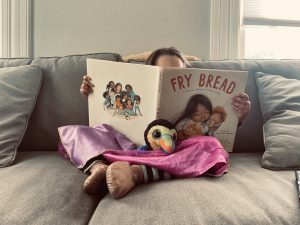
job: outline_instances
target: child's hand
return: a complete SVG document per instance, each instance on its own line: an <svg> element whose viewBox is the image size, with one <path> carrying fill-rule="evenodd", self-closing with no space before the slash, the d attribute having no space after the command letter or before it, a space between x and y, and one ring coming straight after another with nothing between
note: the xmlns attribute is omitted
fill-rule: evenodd
<svg viewBox="0 0 300 225"><path fill-rule="evenodd" d="M83 80L82 84L80 88L80 91L82 95L87 96L92 92L93 92L93 87L95 86L91 81L91 77L88 76L88 75L84 75L86 76L83 76Z"/></svg>
<svg viewBox="0 0 300 225"><path fill-rule="evenodd" d="M233 110L237 113L239 120L239 124L241 124L241 123L245 118L250 111L251 107L251 103L248 95L244 93L240 93L235 96L232 97L232 106Z"/></svg>

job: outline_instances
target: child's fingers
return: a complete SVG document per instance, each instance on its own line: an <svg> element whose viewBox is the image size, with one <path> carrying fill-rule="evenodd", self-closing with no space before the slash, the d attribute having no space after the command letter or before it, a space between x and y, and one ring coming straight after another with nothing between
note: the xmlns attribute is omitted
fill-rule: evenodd
<svg viewBox="0 0 300 225"><path fill-rule="evenodd" d="M83 80L82 85L86 86L91 87L90 82L89 82L85 80Z"/></svg>
<svg viewBox="0 0 300 225"><path fill-rule="evenodd" d="M89 86L91 88L95 86L92 82L85 80L83 80L83 85Z"/></svg>
<svg viewBox="0 0 300 225"><path fill-rule="evenodd" d="M90 93L86 90L82 88L81 87L80 92L81 94L86 96L87 95Z"/></svg>
<svg viewBox="0 0 300 225"><path fill-rule="evenodd" d="M247 105L250 103L248 101L239 97L237 97L233 99L234 104L235 103L238 103L242 105Z"/></svg>
<svg viewBox="0 0 300 225"><path fill-rule="evenodd" d="M249 101L250 100L249 96L245 93L240 93L235 96L238 97L239 97L247 101Z"/></svg>
<svg viewBox="0 0 300 225"><path fill-rule="evenodd" d="M84 75L83 78L85 80L92 80L90 76L86 75Z"/></svg>
<svg viewBox="0 0 300 225"><path fill-rule="evenodd" d="M234 105L232 105L233 110L237 112L241 112L241 109L238 107Z"/></svg>

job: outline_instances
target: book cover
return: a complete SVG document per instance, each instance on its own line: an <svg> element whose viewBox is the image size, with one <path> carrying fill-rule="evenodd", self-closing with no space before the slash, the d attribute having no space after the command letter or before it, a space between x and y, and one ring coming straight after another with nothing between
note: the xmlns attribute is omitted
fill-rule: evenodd
<svg viewBox="0 0 300 225"><path fill-rule="evenodd" d="M199 135L213 136L217 138L228 152L232 151L233 146L238 123L238 117L232 108L231 99L234 95L244 92L247 79L248 72L242 71L216 70L207 69L189 68L184 69L180 68L164 68L162 71L162 81L160 91L159 118L167 119L175 124L178 134L180 140L186 139L192 136Z"/></svg>
<svg viewBox="0 0 300 225"><path fill-rule="evenodd" d="M119 131L123 133L138 145L144 145L144 131L149 123L156 119L167 119L175 124L178 132L178 138L182 140L195 135L207 135L217 137L228 152L232 151L238 122L238 118L231 105L231 97L244 91L247 79L247 72L241 71L231 71L193 68L161 68L154 66L136 64L132 64L93 59L87 59L87 71L92 80L95 85L94 90L89 96L89 125L94 126L101 124L109 124Z"/></svg>
<svg viewBox="0 0 300 225"><path fill-rule="evenodd" d="M92 79L93 84L95 85L94 90L88 97L89 113L89 126L93 127L99 124L108 124L124 134L137 144L142 145L144 144L144 131L148 124L156 118L157 114L157 109L158 93L160 73L159 67L115 62L93 59L87 59L87 73Z"/></svg>

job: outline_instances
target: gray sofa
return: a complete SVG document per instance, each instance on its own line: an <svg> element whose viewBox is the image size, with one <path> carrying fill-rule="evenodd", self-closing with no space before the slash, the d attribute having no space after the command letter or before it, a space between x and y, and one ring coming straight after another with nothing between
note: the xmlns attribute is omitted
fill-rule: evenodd
<svg viewBox="0 0 300 225"><path fill-rule="evenodd" d="M75 167L71 162L66 160L57 153L57 146L58 138L57 127L70 124L77 124L88 125L88 119L87 100L79 94L79 89L82 79L82 75L86 73L85 58L92 58L121 61L121 57L116 54L103 53L97 54L30 59L0 59L0 67L18 66L31 64L40 67L43 73L43 81L39 95L17 155L15 163L8 167L0 168L0 225L24 224L49 225L62 224L79 225L88 224L92 225L101 224L109 225L140 224L238 224L300 224L299 200L295 183L294 171L273 171L262 168L261 160L264 149L262 125L263 121L254 76L254 72L264 72L272 74L285 74L300 80L300 60L249 60L227 61L206 61L192 62L193 66L201 68L234 69L250 71L246 91L252 100L252 110L242 126L238 131L234 148L234 152L230 154L230 162L229 173L220 178L205 177L190 179L181 179L139 186L125 197L119 200L115 200L108 195L105 187L101 196L89 196L83 192L82 185L87 175Z"/></svg>

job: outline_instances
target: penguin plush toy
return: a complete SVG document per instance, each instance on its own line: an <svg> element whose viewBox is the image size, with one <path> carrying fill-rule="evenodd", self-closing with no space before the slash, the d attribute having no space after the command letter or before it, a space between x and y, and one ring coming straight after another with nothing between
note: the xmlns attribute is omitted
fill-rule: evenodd
<svg viewBox="0 0 300 225"><path fill-rule="evenodd" d="M155 120L149 124L144 133L144 137L146 145L139 148L139 150L162 150L164 153L169 154L173 153L175 149L175 145L177 140L177 132L175 127L172 123L167 120L161 119L157 119L159 120Z"/></svg>

